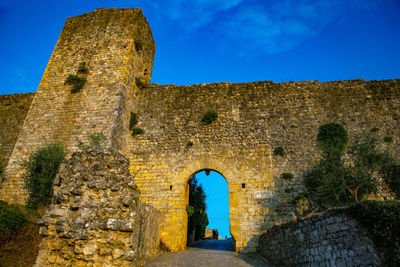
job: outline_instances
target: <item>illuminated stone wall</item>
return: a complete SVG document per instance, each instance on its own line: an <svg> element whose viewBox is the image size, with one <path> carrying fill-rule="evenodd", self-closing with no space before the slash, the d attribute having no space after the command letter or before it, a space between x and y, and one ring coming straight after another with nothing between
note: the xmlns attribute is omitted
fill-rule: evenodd
<svg viewBox="0 0 400 267"><path fill-rule="evenodd" d="M139 116L139 125L145 133L130 138L128 156L131 161L131 171L137 173L136 180L144 202L153 204L165 217L161 224L161 239L173 250L183 249L186 244L188 189L187 182L195 173L205 169L215 170L225 177L229 188L230 230L236 242L236 249L254 251L260 234L273 226L293 220L307 210L307 203L293 201L304 188L302 175L311 162L321 156L316 144L316 138L319 126L331 121L344 123L349 135L353 137L375 127L380 129L375 135L382 140L386 136L393 136L395 142L384 144L391 152L399 151L400 107L400 80L372 81L352 80L320 83L316 81L280 83L267 82L256 82L237 84L224 83L183 86L168 85L162 86L153 85L139 92L133 107ZM218 119L209 125L201 123L202 117L210 108L218 112ZM283 156L274 155L274 149L280 145L287 153ZM281 173L294 173L294 179L281 179ZM186 146L189 141L193 142L193 147Z"/></svg>
<svg viewBox="0 0 400 267"><path fill-rule="evenodd" d="M293 201L304 188L302 174L309 164L321 156L316 144L317 128L326 122L343 122L351 137L378 127L375 135L382 140L386 136L393 136L393 143L384 144L392 152L399 151L400 107L400 80L369 81L357 80L320 83L316 81L280 83L265 82L201 84L188 86L162 85L151 85L141 88L136 85L136 77L150 83L155 48L150 27L139 9L100 9L93 12L68 19L61 34L23 124L12 152L0 191L0 199L23 204L26 197L19 163L39 146L47 142L59 141L66 145L69 152L73 151L78 138L84 141L88 134L104 131L108 141L107 148L119 151L130 159L130 169L141 192L140 201L152 205L161 212L160 237L162 242L174 252L186 247L188 180L196 173L207 168L216 171L225 177L229 186L230 231L234 238L235 250L255 251L259 235L273 226L293 220L302 215L307 207L307 203ZM71 94L71 86L64 83L69 74L76 74L82 61L86 63L89 70L85 76L87 81L80 92ZM139 115L138 127L144 130L142 134L131 136L128 128L130 111ZM207 126L200 121L208 109L214 109L218 114L217 120ZM287 152L284 156L273 155L274 149L280 146ZM295 174L293 179L282 179L281 174L286 172ZM193 142L193 146L188 146L188 142Z"/></svg>
<svg viewBox="0 0 400 267"><path fill-rule="evenodd" d="M23 185L20 162L41 145L51 142L60 142L64 144L69 152L73 151L78 139L85 140L89 134L103 132L109 141L106 147L123 151L127 144L126 140L128 128L129 113L128 109L137 89L135 83L136 77L150 81L155 48L151 30L140 9L98 9L96 11L67 19L45 71L38 89L34 96L31 106L23 123L9 161L0 190L0 199L16 203L23 204L26 197L26 192ZM87 80L82 89L76 93L69 92L73 85L65 84L66 77L77 74ZM83 62L88 69L87 73L78 73L79 67Z"/></svg>

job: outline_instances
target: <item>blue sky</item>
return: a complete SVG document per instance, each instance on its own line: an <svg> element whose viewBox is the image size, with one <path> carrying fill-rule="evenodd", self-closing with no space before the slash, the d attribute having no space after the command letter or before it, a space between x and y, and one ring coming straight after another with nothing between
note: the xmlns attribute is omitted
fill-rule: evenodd
<svg viewBox="0 0 400 267"><path fill-rule="evenodd" d="M206 228L213 229L217 229L222 239L226 238L224 236L230 237L229 224L229 196L228 185L224 177L220 174L212 170L208 176L203 171L196 174L195 176L198 180L198 184L202 186L206 195L206 205L207 215L209 220L209 224Z"/></svg>
<svg viewBox="0 0 400 267"><path fill-rule="evenodd" d="M102 7L141 7L151 26L157 47L152 79L152 83L182 85L228 81L233 82L243 82L269 80L276 82L311 80L327 81L363 78L367 80L400 78L400 0L394 0L245 0L138 0L134 1L122 0L105 1L75 0L42 0L38 1L18 0L0 0L0 94L34 92L37 88L53 49L67 17L78 15ZM215 199L207 205L211 208L227 199L227 195L225 200ZM199 175L199 181L203 184L207 193L207 182ZM223 238L227 232L221 228L210 225L211 228L218 228ZM222 188L223 183L216 185L217 178L209 185ZM209 210L210 218L214 217Z"/></svg>
<svg viewBox="0 0 400 267"><path fill-rule="evenodd" d="M225 81L238 82L269 80L276 82L308 80L324 81L363 78L367 80L400 78L400 0L281 0L170 0L156 1L152 0L74 1L55 1L1 0L0 5L0 73L0 94L31 92L36 90L66 18L88 12L100 7L141 7L152 28L157 48L152 82L163 84L175 84L179 85Z"/></svg>

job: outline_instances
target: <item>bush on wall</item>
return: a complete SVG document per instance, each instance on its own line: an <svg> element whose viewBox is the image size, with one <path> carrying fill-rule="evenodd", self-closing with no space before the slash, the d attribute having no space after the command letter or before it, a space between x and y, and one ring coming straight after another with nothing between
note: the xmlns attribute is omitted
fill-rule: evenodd
<svg viewBox="0 0 400 267"><path fill-rule="evenodd" d="M23 162L23 166L26 172L24 178L26 188L29 194L27 201L28 206L35 207L47 204L53 194L52 189L53 181L58 171L60 165L66 156L66 152L63 145L59 143L54 143L52 144L48 144L41 147L29 155L29 158Z"/></svg>
<svg viewBox="0 0 400 267"><path fill-rule="evenodd" d="M284 148L281 146L279 146L275 148L274 151L274 155L279 156L284 156L286 154Z"/></svg>
<svg viewBox="0 0 400 267"><path fill-rule="evenodd" d="M218 116L218 113L214 110L208 110L203 116L201 120L202 123L206 124L210 124L216 120Z"/></svg>

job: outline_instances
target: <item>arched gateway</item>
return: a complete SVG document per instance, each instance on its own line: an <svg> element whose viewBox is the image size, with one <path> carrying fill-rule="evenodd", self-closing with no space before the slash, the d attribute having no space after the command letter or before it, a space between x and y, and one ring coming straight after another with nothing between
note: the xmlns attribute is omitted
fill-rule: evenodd
<svg viewBox="0 0 400 267"><path fill-rule="evenodd" d="M300 211L295 201L304 188L301 175L309 162L317 158L319 152L315 144L318 127L324 123L334 121L344 123L352 136L374 128L381 129L379 133L394 135L394 147L398 150L400 121L400 80L371 81L357 80L318 83L318 81L278 83L267 81L238 84L224 83L183 86L150 84L155 48L151 30L140 9L100 9L93 12L67 19L37 91L34 96L25 119L16 121L6 119L0 121L0 135L7 137L14 134L8 143L1 143L0 154L8 163L1 185L0 199L23 204L26 196L19 163L43 143L61 141L71 153L78 139L85 141L88 134L103 132L108 140L107 148L121 152L130 159L130 169L141 192L140 197L142 201L153 206L161 212L160 240L173 251L182 250L186 244L187 213L187 181L197 171L207 169L218 171L225 177L229 185L230 216L231 232L235 239L235 250L255 250L258 235L274 225L293 220ZM85 76L86 82L80 92L71 92L71 86L64 82L69 75ZM215 110L219 117L210 124L202 123L202 117L209 110ZM137 127L143 130L141 134L133 135L129 120L135 113L138 119ZM0 110L7 110L10 104L1 97ZM294 179L282 179L282 173L294 173ZM89 69L84 73L79 73L82 64ZM8 129L19 129L16 134Z"/></svg>

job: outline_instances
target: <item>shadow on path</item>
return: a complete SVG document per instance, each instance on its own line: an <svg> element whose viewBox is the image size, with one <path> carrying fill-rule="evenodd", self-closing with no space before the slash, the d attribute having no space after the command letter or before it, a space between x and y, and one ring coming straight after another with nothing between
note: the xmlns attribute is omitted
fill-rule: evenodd
<svg viewBox="0 0 400 267"><path fill-rule="evenodd" d="M188 246L189 247L204 249L210 250L225 251L233 251L233 241L231 240L202 240L193 243Z"/></svg>
<svg viewBox="0 0 400 267"><path fill-rule="evenodd" d="M169 252L156 256L144 265L146 267L271 267L274 265L271 264L260 255L257 253L237 253L233 251L232 240L203 240L194 243L182 251L173 253Z"/></svg>

